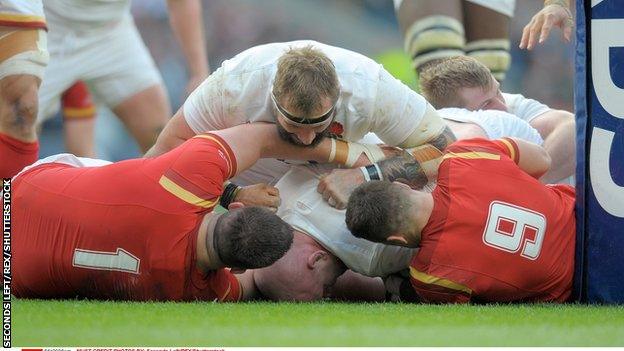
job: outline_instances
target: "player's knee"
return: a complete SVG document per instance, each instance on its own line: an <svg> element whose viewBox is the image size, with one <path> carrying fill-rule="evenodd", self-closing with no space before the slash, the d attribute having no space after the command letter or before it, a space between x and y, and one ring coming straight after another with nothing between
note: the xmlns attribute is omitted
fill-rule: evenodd
<svg viewBox="0 0 624 351"><path fill-rule="evenodd" d="M510 41L507 39L485 39L471 42L466 45L466 54L478 60L490 69L491 73L499 82L504 80L506 73L509 68L511 61L511 56L509 52L510 48Z"/></svg>
<svg viewBox="0 0 624 351"><path fill-rule="evenodd" d="M429 63L433 61L449 57L464 55L465 38L463 26L461 22L454 18L446 16L429 16L413 23L408 29L405 36L405 50L412 58L413 66L418 72L422 69Z"/></svg>
<svg viewBox="0 0 624 351"><path fill-rule="evenodd" d="M19 123L27 127L34 127L35 122L37 117L38 107L38 100L37 93L32 93L28 92L20 97L15 104L15 113Z"/></svg>
<svg viewBox="0 0 624 351"><path fill-rule="evenodd" d="M8 94L2 94L2 103L9 107L4 109L1 118L1 130L19 139L32 139L35 135L35 126L38 109L38 101L37 90L36 86L32 89L25 89L19 92L8 92Z"/></svg>

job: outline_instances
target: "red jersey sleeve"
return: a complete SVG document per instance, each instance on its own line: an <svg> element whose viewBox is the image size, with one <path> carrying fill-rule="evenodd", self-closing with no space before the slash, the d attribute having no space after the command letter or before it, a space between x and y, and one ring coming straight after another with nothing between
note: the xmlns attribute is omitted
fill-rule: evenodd
<svg viewBox="0 0 624 351"><path fill-rule="evenodd" d="M457 157L467 159L480 159L487 158L494 159L503 155L507 156L517 164L519 160L519 153L517 144L510 138L504 138L491 140L480 138L469 139L461 140L450 145L445 151L444 159L453 158Z"/></svg>
<svg viewBox="0 0 624 351"><path fill-rule="evenodd" d="M224 181L236 174L236 160L234 154L228 144L219 136L212 134L201 134L190 139L176 149L175 158L163 172L159 180L160 185L172 194L190 204L204 208L212 208L218 201L218 197L222 194Z"/></svg>

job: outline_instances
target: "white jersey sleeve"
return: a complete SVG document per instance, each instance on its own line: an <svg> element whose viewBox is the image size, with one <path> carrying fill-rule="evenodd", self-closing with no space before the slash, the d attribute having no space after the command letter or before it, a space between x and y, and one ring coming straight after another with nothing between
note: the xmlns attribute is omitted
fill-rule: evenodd
<svg viewBox="0 0 624 351"><path fill-rule="evenodd" d="M276 185L282 198L282 204L277 213L280 217L295 228L312 237L329 251L340 259L349 269L367 276L375 277L379 276L383 277L407 268L414 252L412 249L375 243L355 237L348 230L345 223L345 211L330 207L316 190L319 178L325 168L312 166L294 166Z"/></svg>
<svg viewBox="0 0 624 351"><path fill-rule="evenodd" d="M543 140L538 132L525 121L507 112L496 110L486 110L470 111L465 109L455 108L445 108L438 111L443 118L459 122L475 123L485 131L489 139L498 139L502 137L517 137L539 145L543 145Z"/></svg>
<svg viewBox="0 0 624 351"><path fill-rule="evenodd" d="M533 99L527 98L520 94L512 94L502 93L503 96L507 105L509 113L518 117L525 121L530 123L533 119L542 114L551 110L548 106L538 101Z"/></svg>
<svg viewBox="0 0 624 351"><path fill-rule="evenodd" d="M387 144L395 146L400 144L406 140L415 130L421 123L427 107L427 101L420 95L395 78L382 68L379 73L379 81L373 109L372 123L369 131L374 133Z"/></svg>
<svg viewBox="0 0 624 351"><path fill-rule="evenodd" d="M214 72L201 84L191 93L183 105L183 113L185 120L191 129L197 134L212 130L218 130L227 128L223 122L223 94L222 85L224 69L220 68Z"/></svg>

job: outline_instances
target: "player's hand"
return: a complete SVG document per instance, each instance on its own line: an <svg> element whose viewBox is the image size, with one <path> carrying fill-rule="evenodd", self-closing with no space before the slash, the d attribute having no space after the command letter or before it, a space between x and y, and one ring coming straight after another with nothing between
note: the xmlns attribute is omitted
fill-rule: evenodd
<svg viewBox="0 0 624 351"><path fill-rule="evenodd" d="M234 199L234 201L242 203L247 206L263 206L268 208L275 213L281 202L279 195L279 189L264 183L260 183L243 187L239 190Z"/></svg>
<svg viewBox="0 0 624 351"><path fill-rule="evenodd" d="M535 14L529 23L524 27L521 40L519 46L522 49L526 49L531 50L535 45L537 40L541 44L546 40L549 35L553 25L559 27L562 31L562 37L566 42L570 42L572 34L572 30L574 22L572 15L569 9L562 5L558 4L552 4L545 7L536 14Z"/></svg>
<svg viewBox="0 0 624 351"><path fill-rule="evenodd" d="M338 209L342 209L346 208L349 196L355 189L358 185L364 183L365 180L362 172L359 168L352 169L335 169L329 174L322 176L316 191L322 194L323 199L327 201L329 205Z"/></svg>

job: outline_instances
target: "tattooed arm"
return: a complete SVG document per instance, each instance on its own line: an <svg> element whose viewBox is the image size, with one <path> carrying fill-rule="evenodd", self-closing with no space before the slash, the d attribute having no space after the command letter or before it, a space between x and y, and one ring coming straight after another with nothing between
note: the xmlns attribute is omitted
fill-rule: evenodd
<svg viewBox="0 0 624 351"><path fill-rule="evenodd" d="M393 181L399 181L409 185L415 189L420 189L426 185L429 181L434 180L437 175L437 169L442 156L442 151L456 140L454 135L448 126L447 126L440 135L425 145L406 150L402 155L384 160L380 161L378 164L384 180Z"/></svg>
<svg viewBox="0 0 624 351"><path fill-rule="evenodd" d="M406 150L400 155L378 162L377 166L381 172L381 179L391 181L400 181L416 189L421 189L437 176L437 168L441 160L442 152L446 147L456 140L454 135L447 125L435 138L424 145ZM340 209L345 208L350 195L357 186L365 181L363 172L358 168L352 169L337 169L322 178L319 183L317 190L330 205Z"/></svg>

